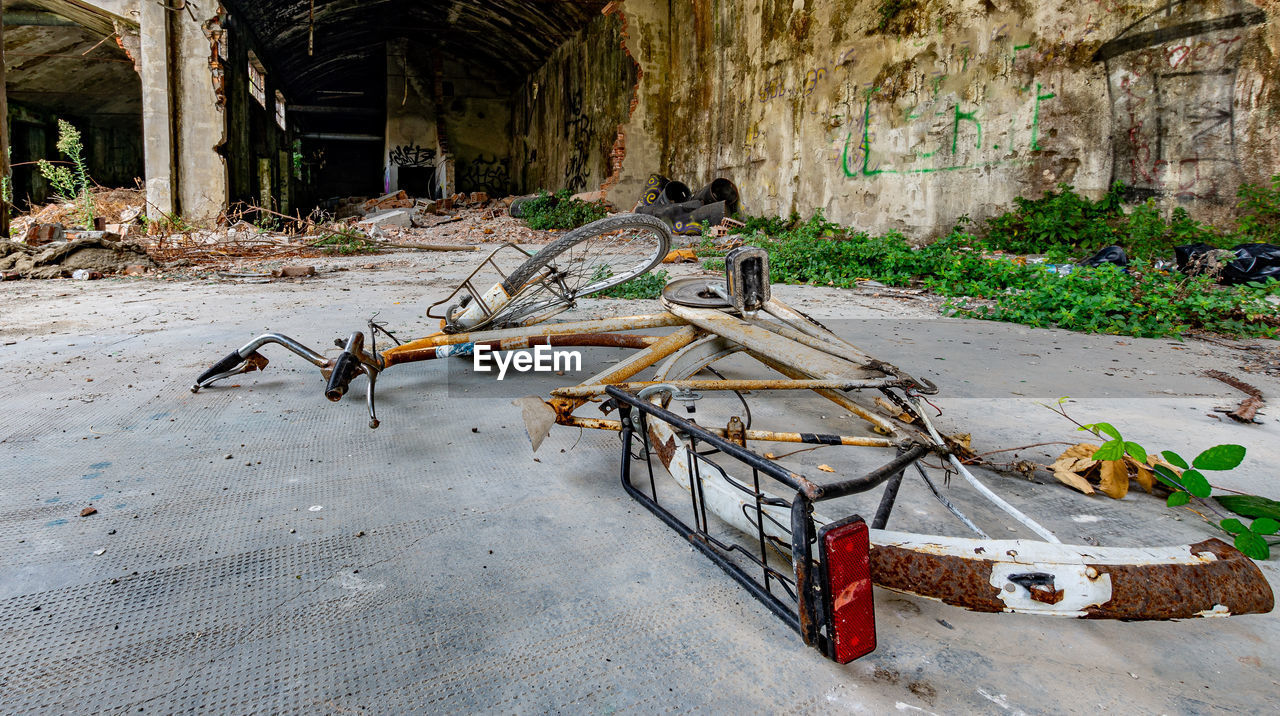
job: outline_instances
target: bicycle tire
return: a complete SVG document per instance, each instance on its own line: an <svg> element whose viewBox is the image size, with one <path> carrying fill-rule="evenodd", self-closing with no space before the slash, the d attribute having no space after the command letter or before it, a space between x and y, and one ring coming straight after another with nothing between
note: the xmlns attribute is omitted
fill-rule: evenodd
<svg viewBox="0 0 1280 716"><path fill-rule="evenodd" d="M504 283L504 288L509 295L514 295L520 290L544 268L554 263L555 259L574 247L603 235L628 229L652 231L657 237L654 252L641 262L623 272L578 288L567 297L570 301L620 285L648 272L661 263L669 251L672 241L671 229L662 221L653 217L639 214L620 214L599 220L570 231L539 251L509 275Z"/></svg>

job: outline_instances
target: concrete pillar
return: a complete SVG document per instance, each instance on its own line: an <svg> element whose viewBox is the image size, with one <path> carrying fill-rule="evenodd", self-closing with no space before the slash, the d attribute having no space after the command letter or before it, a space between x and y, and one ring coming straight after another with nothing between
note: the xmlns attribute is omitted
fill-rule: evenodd
<svg viewBox="0 0 1280 716"><path fill-rule="evenodd" d="M142 1L139 5L140 47L140 72L142 88L145 184L148 217L155 219L176 213L173 188L174 166L174 147L172 125L173 104L170 83L169 60L169 15L162 4Z"/></svg>
<svg viewBox="0 0 1280 716"><path fill-rule="evenodd" d="M174 193L178 207L184 218L194 222L205 222L215 218L228 202L227 164L216 148L224 142L226 131L224 109L219 104L210 65L214 50L206 25L216 14L216 3L201 3L193 18L186 12L175 12L171 33L172 61L170 67L173 91L173 132L177 172Z"/></svg>

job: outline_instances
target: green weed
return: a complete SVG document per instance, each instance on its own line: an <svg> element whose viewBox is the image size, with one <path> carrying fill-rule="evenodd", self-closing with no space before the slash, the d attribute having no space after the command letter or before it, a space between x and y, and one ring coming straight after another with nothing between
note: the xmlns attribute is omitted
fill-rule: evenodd
<svg viewBox="0 0 1280 716"><path fill-rule="evenodd" d="M313 243L312 246L318 247L327 252L342 255L353 255L378 253L380 249L377 243L360 233L356 232L345 233L341 232L335 232Z"/></svg>
<svg viewBox="0 0 1280 716"><path fill-rule="evenodd" d="M57 150L69 160L71 166L56 165L44 159L38 160L38 168L41 174L50 184L56 195L69 202L74 201L80 204L80 219L86 227L92 228L94 219L95 209L92 191L93 183L88 174L87 161L83 154L84 149L81 134L75 126L65 120L58 119L59 135L56 145Z"/></svg>
<svg viewBox="0 0 1280 716"><path fill-rule="evenodd" d="M942 307L947 314L1087 332L1152 337L1171 337L1195 329L1236 336L1273 337L1280 334L1280 317L1267 297L1280 295L1280 282L1232 287L1215 286L1209 277L1191 277L1159 271L1144 259L1135 259L1127 271L1108 265L1095 269L1080 267L1064 276L1036 264L1022 265L1006 258L990 256L992 244L963 230L965 221L948 235L917 250L900 232L877 235L851 233L829 222L820 213L808 221L773 235L758 233L743 236L744 241L769 251L771 280L776 283L811 284L850 288L869 278L891 286L921 286L948 299ZM1191 219L1175 216L1174 222L1161 230L1165 241L1169 232L1186 226ZM723 259L708 256L702 265L709 270L723 270ZM1140 208L1138 223L1158 221L1147 208Z"/></svg>
<svg viewBox="0 0 1280 716"><path fill-rule="evenodd" d="M660 297L662 291L669 279L669 273L665 270L661 270L655 273L648 273L607 290L596 295L602 297L633 300L638 299L656 299Z"/></svg>
<svg viewBox="0 0 1280 716"><path fill-rule="evenodd" d="M522 216L529 227L537 230L558 229L572 229L606 217L609 213L602 204L573 199L569 191L563 190L553 195L543 191L535 198L522 205Z"/></svg>

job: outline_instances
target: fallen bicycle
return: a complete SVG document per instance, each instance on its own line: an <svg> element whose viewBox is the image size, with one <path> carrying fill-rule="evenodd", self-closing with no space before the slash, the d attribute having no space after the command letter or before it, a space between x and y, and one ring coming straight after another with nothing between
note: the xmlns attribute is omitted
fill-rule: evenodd
<svg viewBox="0 0 1280 716"><path fill-rule="evenodd" d="M575 230L532 256L513 246L495 251L449 296L427 312L441 319L441 332L378 351L378 323L336 342L343 351L333 360L282 334L263 334L200 375L192 392L231 376L267 367L259 348L278 343L322 369L328 399L340 401L356 376L365 375L370 426L378 427L375 394L378 376L399 364L493 351L596 346L636 350L629 357L577 384L518 400L535 451L554 425L619 432L622 444L620 475L624 490L724 570L826 656L843 664L875 650L872 584L974 610L1104 619L1144 620L1268 613L1275 603L1270 586L1254 562L1219 539L1172 547L1134 548L1063 545L1054 534L991 491L958 460L929 418L925 403L938 388L870 355L771 295L766 254L757 248L736 249L726 260L725 280L686 279L669 283L662 295L663 312L651 315L551 323L545 321L582 298L643 274L659 263L671 244L667 228L649 216L621 215ZM829 434L754 429L743 392L813 391L861 422L861 433ZM824 482L797 473L747 447L750 442L854 447L892 452L892 459L856 478ZM930 455L942 460L977 492L1042 540L994 540L942 494L921 462ZM916 472L932 494L978 538L917 534L885 530L908 469ZM747 412L716 428L696 422L696 405L703 394L735 392ZM856 514L822 515L819 506L884 485L870 525ZM715 365L736 355L770 371L770 377L726 378ZM913 419L910 425L886 418L858 398L875 392ZM524 263L508 275L495 257L524 253ZM668 409L673 401L685 405L686 418ZM674 329L662 334L638 335L632 331ZM679 489L654 477L664 471ZM495 284L480 278L486 272L498 275ZM594 406L604 417L579 413Z"/></svg>

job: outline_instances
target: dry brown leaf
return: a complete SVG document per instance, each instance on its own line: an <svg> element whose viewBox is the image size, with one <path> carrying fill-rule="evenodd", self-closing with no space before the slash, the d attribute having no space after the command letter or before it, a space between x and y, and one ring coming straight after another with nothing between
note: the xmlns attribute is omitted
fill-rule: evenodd
<svg viewBox="0 0 1280 716"><path fill-rule="evenodd" d="M963 462L974 460L978 457L973 451L971 445L972 438L970 434L943 435L943 437L948 448L955 457Z"/></svg>
<svg viewBox="0 0 1280 716"><path fill-rule="evenodd" d="M1103 492L1114 499L1121 499L1127 494L1129 487L1129 476L1128 467L1123 460L1100 462L1100 475L1101 479L1100 488Z"/></svg>
<svg viewBox="0 0 1280 716"><path fill-rule="evenodd" d="M1059 460L1066 457L1083 458L1092 459L1093 455L1099 447L1099 446L1088 443L1080 443L1069 448L1059 456Z"/></svg>
<svg viewBox="0 0 1280 716"><path fill-rule="evenodd" d="M1148 453L1148 464L1153 468L1157 465L1163 465L1172 471L1176 475L1181 476L1183 472L1182 469L1166 461L1155 453Z"/></svg>
<svg viewBox="0 0 1280 716"><path fill-rule="evenodd" d="M1095 491L1093 487L1089 482L1079 475L1069 470L1061 469L1054 469L1053 473L1056 479L1068 486L1078 490L1085 494L1092 495Z"/></svg>
<svg viewBox="0 0 1280 716"><path fill-rule="evenodd" d="M770 452L766 452L763 456L767 459L773 460L776 459L776 455Z"/></svg>
<svg viewBox="0 0 1280 716"><path fill-rule="evenodd" d="M1127 455L1124 459L1131 472L1131 479L1135 480L1148 493L1152 493L1155 481L1154 473L1150 468L1128 456Z"/></svg>
<svg viewBox="0 0 1280 716"><path fill-rule="evenodd" d="M1059 481L1068 486L1090 495L1094 494L1096 490L1090 482L1088 478L1097 476L1099 463L1091 458L1098 446L1087 443L1082 443L1073 446L1064 451L1049 468Z"/></svg>
<svg viewBox="0 0 1280 716"><path fill-rule="evenodd" d="M826 464L822 464L816 467L818 470L830 473L837 472L832 468Z"/></svg>

